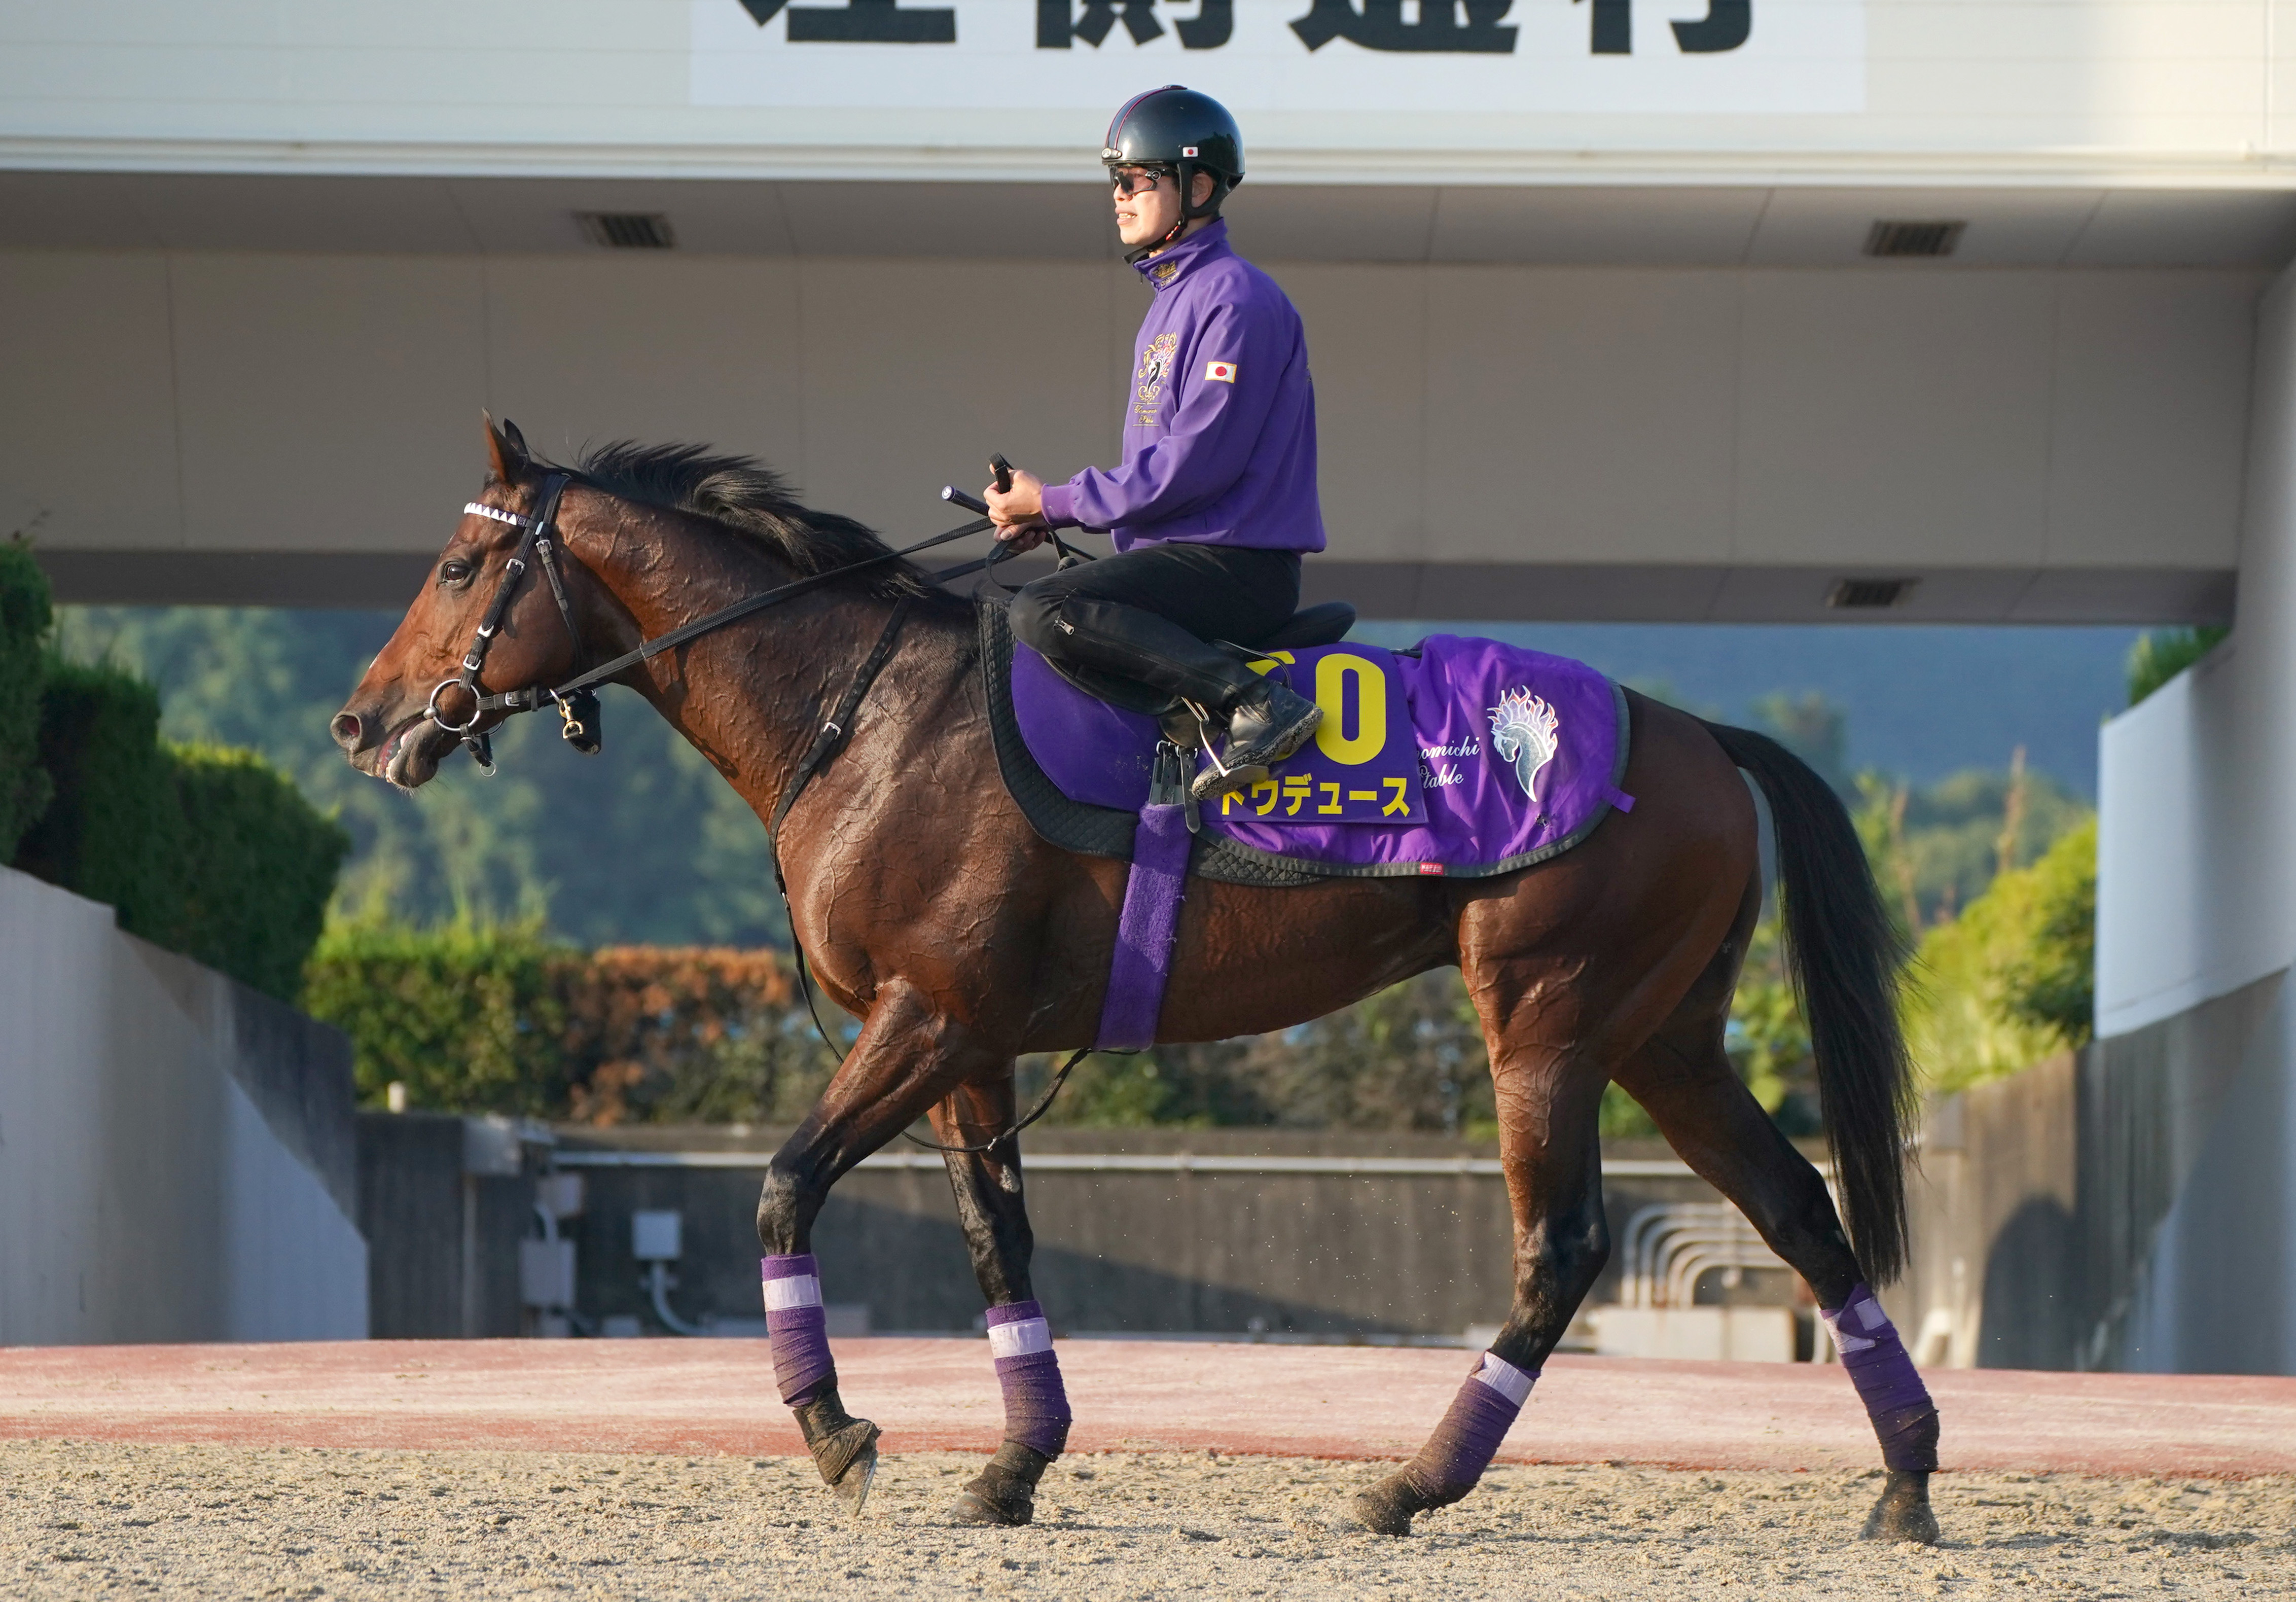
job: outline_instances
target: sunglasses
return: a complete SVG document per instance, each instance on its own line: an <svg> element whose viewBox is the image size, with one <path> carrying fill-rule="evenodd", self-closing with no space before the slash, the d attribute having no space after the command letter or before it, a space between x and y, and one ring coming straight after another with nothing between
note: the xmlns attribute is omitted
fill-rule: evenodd
<svg viewBox="0 0 2296 1602"><path fill-rule="evenodd" d="M1110 175L1113 191L1119 196L1128 198L1138 193L1154 190L1164 178L1177 177L1171 169L1164 168L1128 167L1110 168Z"/></svg>

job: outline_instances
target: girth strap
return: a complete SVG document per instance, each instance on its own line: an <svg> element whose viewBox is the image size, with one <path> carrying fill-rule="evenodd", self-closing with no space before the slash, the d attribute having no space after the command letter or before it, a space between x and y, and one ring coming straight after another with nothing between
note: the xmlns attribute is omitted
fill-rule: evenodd
<svg viewBox="0 0 2296 1602"><path fill-rule="evenodd" d="M898 634L912 607L911 598L898 600L876 643L826 719L785 785L767 826L769 856L778 892L783 900L800 990L819 1037L833 1056L841 1057L818 1013L779 854L779 839L785 817L814 777L830 762L847 742L854 719L872 684L896 650Z"/></svg>
<svg viewBox="0 0 2296 1602"><path fill-rule="evenodd" d="M906 596L897 603L882 634L797 766L777 804L768 827L776 879L786 902L786 889L779 865L777 842L783 821L812 779L831 760L847 740L853 718L872 684L894 653L900 630L914 604Z"/></svg>

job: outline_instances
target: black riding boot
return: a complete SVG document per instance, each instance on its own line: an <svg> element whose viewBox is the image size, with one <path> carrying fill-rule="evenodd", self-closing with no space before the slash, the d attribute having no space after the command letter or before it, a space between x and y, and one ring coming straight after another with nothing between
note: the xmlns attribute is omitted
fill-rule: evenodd
<svg viewBox="0 0 2296 1602"><path fill-rule="evenodd" d="M1192 786L1198 799L1217 796L1265 779L1268 767L1290 755L1312 735L1322 718L1321 709L1282 685L1257 675L1231 652L1207 643L1176 622L1148 610L1102 596L1062 594L1037 599L1030 587L1014 605L1013 630L1080 687L1123 704L1138 701L1120 693L1121 681L1148 686L1151 694L1171 697L1207 724L1207 736L1226 726L1225 748ZM1119 681L1117 694L1105 687L1110 679Z"/></svg>
<svg viewBox="0 0 2296 1602"><path fill-rule="evenodd" d="M1243 688L1227 708L1227 730L1223 750L1194 778L1190 792L1200 801L1246 789L1267 779L1269 768L1292 754L1313 735L1324 716L1323 709L1270 678L1250 675L1253 682Z"/></svg>

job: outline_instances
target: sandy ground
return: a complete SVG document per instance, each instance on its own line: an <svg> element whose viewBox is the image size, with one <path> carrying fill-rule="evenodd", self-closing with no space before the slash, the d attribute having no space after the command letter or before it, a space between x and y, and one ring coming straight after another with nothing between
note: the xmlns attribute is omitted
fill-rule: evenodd
<svg viewBox="0 0 2296 1602"><path fill-rule="evenodd" d="M1938 1549L1874 1546L1854 1539L1878 1476L1578 1466L1496 1468L1466 1504L1420 1520L1422 1533L1402 1541L1336 1532L1331 1523L1347 1493L1384 1471L1379 1466L1297 1458L1119 1453L1069 1457L1048 1474L1032 1529L989 1532L949 1526L944 1510L980 1458L922 1452L884 1458L865 1517L846 1520L798 1459L0 1442L0 1598L547 1596L677 1598L1039 1595L1064 1598L1336 1597L1525 1598L2287 1597L2296 1593L2296 1479L2135 1480L2008 1474L1940 1475L1934 1489L1946 1543Z"/></svg>

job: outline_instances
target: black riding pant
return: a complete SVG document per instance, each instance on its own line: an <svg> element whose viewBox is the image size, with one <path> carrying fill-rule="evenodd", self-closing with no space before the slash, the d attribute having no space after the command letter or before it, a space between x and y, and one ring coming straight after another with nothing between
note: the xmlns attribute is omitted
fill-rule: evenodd
<svg viewBox="0 0 2296 1602"><path fill-rule="evenodd" d="M1009 607L1013 632L1080 686L1100 697L1144 712L1161 710L1177 695L1226 711L1257 678L1233 656L1205 643L1215 638L1250 647L1275 630L1297 610L1301 555L1297 552L1166 541L1068 567L1021 588Z"/></svg>

